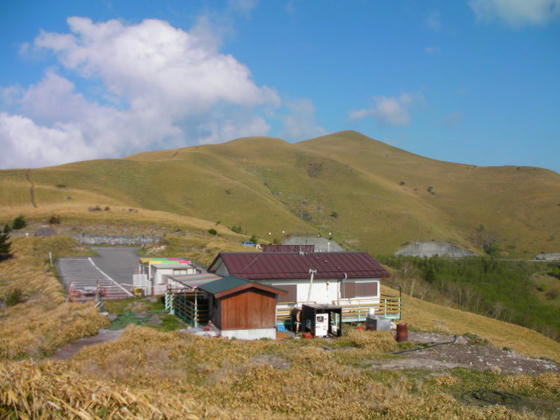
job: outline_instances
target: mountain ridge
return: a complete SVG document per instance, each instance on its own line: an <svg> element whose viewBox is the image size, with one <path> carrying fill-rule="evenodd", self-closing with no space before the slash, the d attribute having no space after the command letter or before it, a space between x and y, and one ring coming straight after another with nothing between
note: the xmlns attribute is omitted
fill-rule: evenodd
<svg viewBox="0 0 560 420"><path fill-rule="evenodd" d="M547 169L517 166L480 166L440 161L424 157L368 137L355 131L343 131L295 143L272 137L245 137L225 143L140 153L121 159L106 159L73 163L52 167L29 170L35 186L37 206L55 205L65 207L70 191L74 194L71 204L119 204L199 218L241 228L247 234L256 234L265 240L281 240L283 231L331 233L349 249L365 249L371 253L389 254L415 240L440 240L479 252L484 251L484 241L494 241L504 256L531 256L541 251L554 252L560 249L560 217L560 174ZM24 170L0 170L0 207L9 213L31 211L28 204L29 182L23 176Z"/></svg>

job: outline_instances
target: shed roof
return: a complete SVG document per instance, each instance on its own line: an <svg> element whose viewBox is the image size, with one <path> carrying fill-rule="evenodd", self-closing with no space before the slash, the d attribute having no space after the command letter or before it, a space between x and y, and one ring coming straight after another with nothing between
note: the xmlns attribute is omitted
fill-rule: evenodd
<svg viewBox="0 0 560 420"><path fill-rule="evenodd" d="M162 263L158 263L154 264L151 265L157 269L166 269L181 270L186 269L193 268L192 264L188 263L171 263L166 262Z"/></svg>
<svg viewBox="0 0 560 420"><path fill-rule="evenodd" d="M330 253L312 253L308 254L286 253L220 253L211 265L208 271L212 273L218 260L221 259L228 270L229 274L253 280L288 279L304 279L310 276L309 269L316 269L315 279L326 279L349 278L377 278L388 277L389 273L372 257L367 252L332 252Z"/></svg>
<svg viewBox="0 0 560 420"><path fill-rule="evenodd" d="M164 263L169 264L178 264L180 263L185 264L189 264L193 263L191 261L186 259L187 258L173 257L169 258L165 257L143 257L139 259L139 262L143 264L160 264Z"/></svg>
<svg viewBox="0 0 560 420"><path fill-rule="evenodd" d="M222 278L199 286L199 289L203 290L213 295L217 298L232 294L239 291L251 288L262 290L275 294L287 294L287 292L273 287L261 284L257 282L252 282L249 280L235 276L227 276Z"/></svg>
<svg viewBox="0 0 560 420"><path fill-rule="evenodd" d="M222 277L218 275L210 273L198 273L200 274L186 275L170 275L164 276L169 279L182 285L188 288L193 289L199 288L202 285L221 279Z"/></svg>

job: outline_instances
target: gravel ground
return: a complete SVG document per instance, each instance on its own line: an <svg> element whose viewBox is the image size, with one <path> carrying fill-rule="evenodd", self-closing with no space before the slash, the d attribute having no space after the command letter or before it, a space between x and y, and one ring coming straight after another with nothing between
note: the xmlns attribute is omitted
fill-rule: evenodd
<svg viewBox="0 0 560 420"><path fill-rule="evenodd" d="M410 332L409 341L429 346L399 354L396 359L367 361L371 368L392 370L397 369L422 369L438 371L460 367L481 370L490 370L496 373L521 374L535 375L550 372L560 373L560 366L553 361L533 358L511 351L502 350L491 345L482 343L476 343L473 339L465 337L430 333L418 333Z"/></svg>

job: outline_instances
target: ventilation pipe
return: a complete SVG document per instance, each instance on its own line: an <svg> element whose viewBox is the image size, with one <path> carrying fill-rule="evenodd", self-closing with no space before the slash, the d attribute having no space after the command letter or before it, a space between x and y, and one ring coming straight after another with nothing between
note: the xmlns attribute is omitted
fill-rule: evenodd
<svg viewBox="0 0 560 420"><path fill-rule="evenodd" d="M310 303L311 292L314 278L314 276L317 272L317 270L315 269L309 269L310 277L310 282L308 292L307 303Z"/></svg>
<svg viewBox="0 0 560 420"><path fill-rule="evenodd" d="M347 273L343 273L344 275L344 277L341 282L341 287L343 292L340 294L343 294L343 298L346 298L345 289L345 281L346 281L348 277L347 278Z"/></svg>

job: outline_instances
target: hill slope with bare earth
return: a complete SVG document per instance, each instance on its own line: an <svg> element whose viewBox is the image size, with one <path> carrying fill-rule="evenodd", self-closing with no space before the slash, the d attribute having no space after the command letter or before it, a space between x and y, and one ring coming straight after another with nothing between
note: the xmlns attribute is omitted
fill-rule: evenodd
<svg viewBox="0 0 560 420"><path fill-rule="evenodd" d="M352 131L345 131L294 144L273 138L244 138L221 144L143 153L123 159L88 161L41 169L0 171L0 208L7 218L22 213L39 217L50 211L64 212L71 207L83 209L91 205L132 207L201 219L227 226L240 226L245 234L255 234L268 240L282 239L282 231L330 233L348 248L364 249L374 254L391 254L406 244L418 240L446 241L479 252L489 243L497 244L503 255L531 257L540 252L554 252L560 250L560 175L553 171L530 167L481 167L437 161L412 154Z"/></svg>

